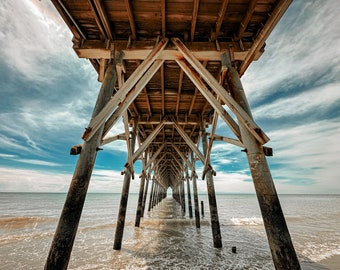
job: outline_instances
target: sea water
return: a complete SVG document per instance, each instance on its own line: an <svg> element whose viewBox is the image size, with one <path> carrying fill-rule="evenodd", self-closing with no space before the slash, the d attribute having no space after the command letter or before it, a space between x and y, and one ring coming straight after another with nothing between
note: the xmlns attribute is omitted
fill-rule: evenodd
<svg viewBox="0 0 340 270"><path fill-rule="evenodd" d="M86 200L69 264L69 269L214 269L274 269L264 228L257 200L255 195L217 195L218 212L221 228L223 249L213 248L213 244L207 195L199 194L199 200L204 202L205 210L200 229L196 229L195 220L188 217L188 207L184 216L178 204L169 196L148 213L148 201L140 228L134 227L138 196L130 193L122 247L120 251L113 250L114 235L120 199L120 194L88 194ZM0 269L43 269L63 205L67 194L17 193L0 193ZM301 262L312 261L316 262L331 256L340 254L340 195L280 195L281 203L296 251ZM232 253L232 247L236 247L236 253Z"/></svg>

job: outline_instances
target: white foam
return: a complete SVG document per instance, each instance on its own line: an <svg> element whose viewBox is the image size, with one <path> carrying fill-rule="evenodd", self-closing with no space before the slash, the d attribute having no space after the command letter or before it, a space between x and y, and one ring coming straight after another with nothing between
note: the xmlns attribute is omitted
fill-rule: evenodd
<svg viewBox="0 0 340 270"><path fill-rule="evenodd" d="M252 217L248 218L231 218L231 221L234 225L239 226L255 226L262 225L263 223L263 219L260 217Z"/></svg>

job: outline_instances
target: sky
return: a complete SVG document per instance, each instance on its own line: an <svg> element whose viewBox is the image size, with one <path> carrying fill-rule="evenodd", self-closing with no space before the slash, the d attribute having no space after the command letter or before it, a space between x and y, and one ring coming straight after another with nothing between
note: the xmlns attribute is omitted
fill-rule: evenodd
<svg viewBox="0 0 340 270"><path fill-rule="evenodd" d="M97 80L97 74L88 60L78 58L72 48L72 35L51 3L46 0L0 0L0 192L67 192L78 156L69 156L70 147L82 143L81 136L90 119L100 85ZM267 40L265 52L258 61L252 63L241 79L256 122L271 139L266 145L274 149L274 157L267 157L278 194L340 194L340 30L340 6L337 0L295 0ZM228 193L255 193L245 154L238 147L224 143L214 143L211 158L212 165L217 174L214 178L216 191ZM99 152L88 192L120 192L123 180L121 173L127 157L125 142L116 141ZM198 192L206 193L206 182L201 180L202 165L198 164ZM140 164L136 164L136 177L131 183L130 192L138 192ZM229 131L220 120L216 132L220 135L228 135ZM113 134L121 133L123 129L121 122L111 130Z"/></svg>

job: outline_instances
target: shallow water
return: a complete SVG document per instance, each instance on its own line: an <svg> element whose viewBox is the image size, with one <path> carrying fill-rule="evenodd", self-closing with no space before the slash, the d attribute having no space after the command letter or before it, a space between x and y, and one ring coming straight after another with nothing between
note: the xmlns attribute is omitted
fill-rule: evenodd
<svg viewBox="0 0 340 270"><path fill-rule="evenodd" d="M140 228L134 228L134 222L138 195L130 194L122 248L119 252L112 249L120 196L119 194L88 194L69 264L69 269L263 269L274 269L257 201L255 195L218 195L217 199L223 244L222 250L213 248L212 235L209 220L207 195L200 195L200 199L205 203L205 217L201 221L201 229L195 229L195 220L182 215L179 205L171 198L165 199L142 219ZM43 268L66 194L46 194L0 193L0 269L39 269ZM319 261L327 257L340 253L340 234L339 230L340 218L340 196L285 195L280 197L281 202L296 250L301 261ZM238 253L232 253L231 249L235 245Z"/></svg>

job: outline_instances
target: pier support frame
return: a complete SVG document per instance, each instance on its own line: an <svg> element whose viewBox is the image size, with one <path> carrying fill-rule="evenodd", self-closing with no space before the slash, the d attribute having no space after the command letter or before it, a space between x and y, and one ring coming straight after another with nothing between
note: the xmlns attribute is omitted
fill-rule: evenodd
<svg viewBox="0 0 340 270"><path fill-rule="evenodd" d="M91 139L83 144L82 148L73 176L64 205L55 234L53 239L45 266L44 270L53 269L67 269L74 241L78 227L87 192L95 161L98 148L100 145L104 126L102 125L95 133ZM114 63L108 65L102 85L93 111L92 118L96 116L108 102L112 96L113 90L117 80L116 65L122 58L122 54L116 52Z"/></svg>
<svg viewBox="0 0 340 270"><path fill-rule="evenodd" d="M212 171L207 169L206 176L207 189L208 193L209 205L211 219L211 223L213 238L214 247L217 248L222 248L222 238L221 236L219 220L217 206L215 190L214 185ZM201 127L202 139L202 143L204 155L207 155L207 135L203 124ZM207 162L210 162L210 156L206 157Z"/></svg>
<svg viewBox="0 0 340 270"><path fill-rule="evenodd" d="M276 269L292 269L296 270L301 269L286 223L279 200L266 158L264 152L262 145L258 142L240 120L240 130L254 184L262 215L273 260ZM249 115L252 118L251 110L247 101L239 75L235 68L232 65L228 53L222 54L222 64L228 68L227 78L232 96L238 103Z"/></svg>
<svg viewBox="0 0 340 270"><path fill-rule="evenodd" d="M115 250L120 250L121 248L122 241L124 230L125 223L126 211L128 200L129 192L131 177L131 168L128 166L125 172L124 179L124 181L121 194L121 199L119 209L118 218L116 227L114 243L113 248ZM130 145L131 149L131 153L133 154L135 146L137 129L137 122L135 122L131 137L131 143Z"/></svg>

